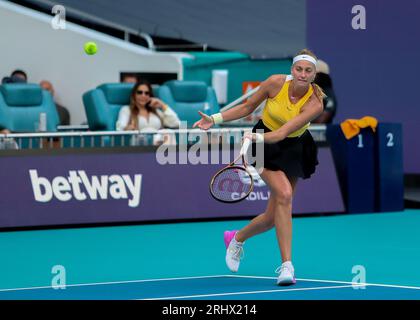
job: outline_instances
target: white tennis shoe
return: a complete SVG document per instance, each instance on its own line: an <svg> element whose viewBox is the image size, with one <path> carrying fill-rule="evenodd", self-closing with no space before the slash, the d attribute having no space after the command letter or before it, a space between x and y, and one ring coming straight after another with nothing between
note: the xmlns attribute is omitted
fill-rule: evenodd
<svg viewBox="0 0 420 320"><path fill-rule="evenodd" d="M292 261L286 261L278 268L277 268L275 272L279 274L277 281L277 285L291 285L296 283L296 280L294 274L294 268L291 262Z"/></svg>
<svg viewBox="0 0 420 320"><path fill-rule="evenodd" d="M236 241L235 236L237 232L236 230L232 231L225 231L224 234L224 239L225 245L227 249L226 252L226 256L225 260L228 267L232 272L237 272L239 268L240 262L240 261L243 257L243 243Z"/></svg>

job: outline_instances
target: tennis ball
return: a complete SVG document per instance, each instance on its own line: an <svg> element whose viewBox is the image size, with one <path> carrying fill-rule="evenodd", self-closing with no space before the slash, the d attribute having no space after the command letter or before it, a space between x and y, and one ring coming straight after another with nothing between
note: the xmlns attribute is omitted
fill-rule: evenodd
<svg viewBox="0 0 420 320"><path fill-rule="evenodd" d="M98 49L97 44L94 42L88 42L84 44L84 49L87 55L92 55L96 54L96 53Z"/></svg>

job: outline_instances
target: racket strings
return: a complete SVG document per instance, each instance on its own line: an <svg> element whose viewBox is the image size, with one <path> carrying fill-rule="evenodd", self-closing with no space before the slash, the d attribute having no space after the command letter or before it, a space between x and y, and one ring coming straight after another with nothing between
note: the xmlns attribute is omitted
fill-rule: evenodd
<svg viewBox="0 0 420 320"><path fill-rule="evenodd" d="M235 202L240 200L244 198L251 192L252 188L252 179L246 170L241 168L235 167L231 167L223 170L218 174L215 177L211 185L211 191L213 196L217 199L226 202Z"/></svg>

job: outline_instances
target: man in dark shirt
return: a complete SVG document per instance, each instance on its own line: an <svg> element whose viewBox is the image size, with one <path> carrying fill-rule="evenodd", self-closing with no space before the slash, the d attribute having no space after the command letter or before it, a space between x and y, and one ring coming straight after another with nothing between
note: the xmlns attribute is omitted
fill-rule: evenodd
<svg viewBox="0 0 420 320"><path fill-rule="evenodd" d="M11 75L2 79L2 84L13 83L27 83L28 77L27 79L27 75L23 70L17 69L12 72Z"/></svg>
<svg viewBox="0 0 420 320"><path fill-rule="evenodd" d="M134 83L134 84L138 82L138 77L134 74L125 74L123 77L122 82L125 83Z"/></svg>
<svg viewBox="0 0 420 320"><path fill-rule="evenodd" d="M331 124L336 113L337 106L337 102L335 94L334 95L332 80L329 74L329 67L323 60L317 60L317 73L315 78L314 83L318 84L323 90L326 95L323 101L324 106L324 110L322 114L317 118L310 123L326 124Z"/></svg>

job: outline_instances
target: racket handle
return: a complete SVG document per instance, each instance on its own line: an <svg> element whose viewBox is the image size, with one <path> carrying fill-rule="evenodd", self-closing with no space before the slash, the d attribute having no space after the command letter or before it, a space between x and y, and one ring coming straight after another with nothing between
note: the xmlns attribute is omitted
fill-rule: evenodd
<svg viewBox="0 0 420 320"><path fill-rule="evenodd" d="M240 155L244 155L246 154L249 147L252 141L250 140L252 139L246 138L245 137L244 142L242 146L240 151Z"/></svg>

